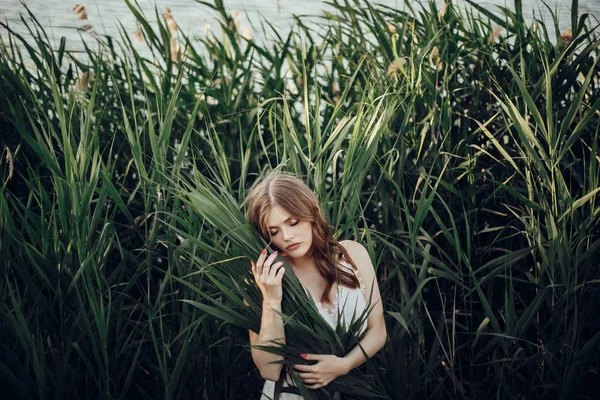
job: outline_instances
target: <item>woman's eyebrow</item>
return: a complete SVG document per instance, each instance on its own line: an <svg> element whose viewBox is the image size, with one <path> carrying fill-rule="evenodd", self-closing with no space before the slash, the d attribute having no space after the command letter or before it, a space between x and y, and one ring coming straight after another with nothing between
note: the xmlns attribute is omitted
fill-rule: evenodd
<svg viewBox="0 0 600 400"><path fill-rule="evenodd" d="M283 222L282 224L287 222L288 221L294 217L291 216L289 217L284 221ZM278 226L270 226L267 228L275 228Z"/></svg>

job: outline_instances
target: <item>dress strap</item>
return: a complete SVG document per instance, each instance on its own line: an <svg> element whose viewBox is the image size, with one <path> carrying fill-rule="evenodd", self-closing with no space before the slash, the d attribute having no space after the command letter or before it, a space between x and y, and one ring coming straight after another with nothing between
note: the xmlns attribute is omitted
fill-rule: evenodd
<svg viewBox="0 0 600 400"><path fill-rule="evenodd" d="M351 271L357 278L359 282L361 293L362 291L363 297L366 293L366 287L362 278L357 269L354 269L351 264L350 265L347 261L340 259L339 264L343 269Z"/></svg>

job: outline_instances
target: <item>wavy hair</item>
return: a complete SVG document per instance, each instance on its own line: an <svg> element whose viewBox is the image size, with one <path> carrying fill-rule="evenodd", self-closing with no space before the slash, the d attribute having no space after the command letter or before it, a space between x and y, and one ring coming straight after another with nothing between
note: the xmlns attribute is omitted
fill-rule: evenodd
<svg viewBox="0 0 600 400"><path fill-rule="evenodd" d="M344 247L332 236L330 227L323 215L317 197L303 181L290 174L282 172L270 173L263 179L254 185L246 199L247 204L246 219L256 229L266 242L271 243L271 236L267 226L267 217L272 208L280 206L299 220L311 222L313 239L312 248L312 255L320 275L327 280L327 284L321 296L321 303L332 304L329 293L337 278L338 284L352 288L359 288L360 284L355 274L346 269L339 268L338 263L343 259L356 270L357 268ZM279 249L274 245L272 246L278 250L286 256L285 249Z"/></svg>

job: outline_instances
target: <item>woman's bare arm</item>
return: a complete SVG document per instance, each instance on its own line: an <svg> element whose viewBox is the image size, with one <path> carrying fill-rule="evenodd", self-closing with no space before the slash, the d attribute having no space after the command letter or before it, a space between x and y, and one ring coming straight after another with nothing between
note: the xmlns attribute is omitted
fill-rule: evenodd
<svg viewBox="0 0 600 400"><path fill-rule="evenodd" d="M387 335L380 293L373 266L368 253L364 246L359 243L354 241L347 240L340 242L347 250L358 269L358 274L361 276L366 287L366 292L365 299L368 305L369 299L374 307L368 317L367 322L367 329L364 337L360 342L360 346L357 346L344 357L347 364L348 372L366 361L363 351L371 358L375 354L383 347L387 339Z"/></svg>
<svg viewBox="0 0 600 400"><path fill-rule="evenodd" d="M269 346L274 345L274 341L281 344L285 344L285 336L283 322L281 316L277 313L281 313L281 303L270 304L263 302L260 332L258 334L249 330L250 338L250 344L252 345L251 354L254 362L263 378L272 381L277 381L280 376L282 364L273 364L273 362L283 360L283 356L281 356L255 348L254 345L264 345Z"/></svg>
<svg viewBox="0 0 600 400"><path fill-rule="evenodd" d="M273 364L274 361L280 361L284 357L268 352L253 347L259 345L271 346L277 343L285 344L285 336L283 322L281 317L282 285L282 280L285 270L282 262L273 263L277 255L277 251L267 257L267 252L265 248L255 263L251 262L253 275L258 286L263 296L262 314L261 321L260 332L257 333L250 330L250 343L252 347L251 352L253 360L263 378L272 381L277 381L280 375L282 366L281 364Z"/></svg>
<svg viewBox="0 0 600 400"><path fill-rule="evenodd" d="M318 361L311 365L301 364L292 366L308 389L317 389L327 385L336 378L349 372L366 361L365 353L370 358L383 347L387 339L387 335L378 285L375 279L375 273L367 251L361 244L353 241L340 242L346 249L350 257L358 268L358 273L366 284L366 290L365 299L368 306L370 298L372 306L374 306L367 319L367 329L363 338L357 346L344 357L339 357L329 354L302 354L301 357L307 360Z"/></svg>

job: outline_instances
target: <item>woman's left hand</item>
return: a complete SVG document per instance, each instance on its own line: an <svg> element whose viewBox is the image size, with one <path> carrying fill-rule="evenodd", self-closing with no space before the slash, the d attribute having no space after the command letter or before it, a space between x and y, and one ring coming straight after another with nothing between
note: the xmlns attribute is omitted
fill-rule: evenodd
<svg viewBox="0 0 600 400"><path fill-rule="evenodd" d="M325 354L307 354L300 356L305 359L317 361L317 363L310 365L302 365L300 364L291 366L297 371L298 377L303 381L307 388L312 389L318 389L327 385L336 378L349 372L346 365L346 360L337 356Z"/></svg>

